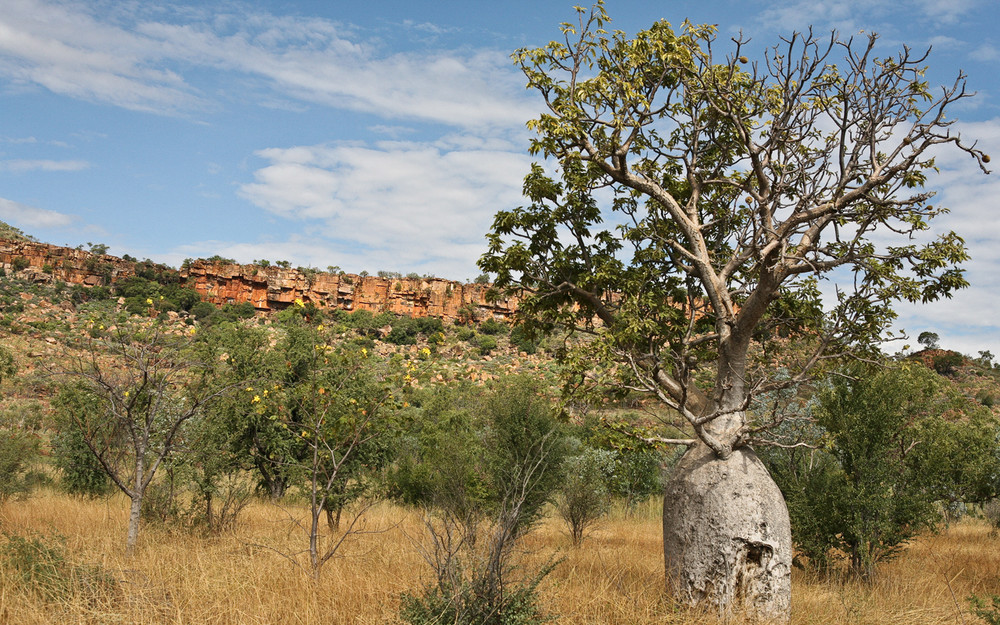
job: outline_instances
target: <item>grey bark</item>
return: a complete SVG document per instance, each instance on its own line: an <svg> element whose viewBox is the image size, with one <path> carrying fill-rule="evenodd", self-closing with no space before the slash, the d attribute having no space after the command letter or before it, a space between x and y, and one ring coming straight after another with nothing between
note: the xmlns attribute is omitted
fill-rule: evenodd
<svg viewBox="0 0 1000 625"><path fill-rule="evenodd" d="M790 616L790 576L792 555L789 516L781 493L752 448L740 447L723 459L705 445L700 443L691 448L680 461L665 488L663 524L667 586L679 600L692 606L705 602L717 609L721 618L738 617L767 622L787 623Z"/></svg>
<svg viewBox="0 0 1000 625"><path fill-rule="evenodd" d="M137 540L141 518L142 493L136 493L131 498L130 513L127 533L126 552L126 556L132 556L134 552Z"/></svg>

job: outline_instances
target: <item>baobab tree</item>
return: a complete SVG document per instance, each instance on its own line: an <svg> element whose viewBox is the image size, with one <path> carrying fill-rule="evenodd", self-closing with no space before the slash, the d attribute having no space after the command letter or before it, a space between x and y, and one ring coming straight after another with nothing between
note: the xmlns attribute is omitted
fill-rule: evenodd
<svg viewBox="0 0 1000 625"><path fill-rule="evenodd" d="M968 94L962 73L951 85L934 90L924 81L925 56L906 48L890 56L877 56L877 35L851 39L795 33L750 62L748 41L736 37L721 54L715 28L684 23L678 32L663 20L631 37L605 29L609 17L601 1L561 27L562 39L537 48L519 49L513 57L546 108L528 127L536 132L529 151L547 160L533 166L523 182L527 205L497 213L480 267L496 275L499 289L524 294L519 320L536 331L563 329L587 335L564 359L584 379L600 380L654 396L684 423L686 433L666 441L689 446L665 489L664 542L667 583L683 601L716 605L721 612L748 612L770 619L788 619L792 546L783 497L751 448L769 424L751 421L746 410L755 394L805 381L830 361L868 349L884 338L894 319L893 303L932 301L966 285L960 265L967 257L963 240L954 233L929 233L931 220L945 211L925 186L936 153L945 148L966 152L985 173L989 157L957 134L947 113ZM778 380L773 369L755 366L750 353L776 332L800 334L799 356ZM818 281L836 271L838 287L824 298Z"/></svg>

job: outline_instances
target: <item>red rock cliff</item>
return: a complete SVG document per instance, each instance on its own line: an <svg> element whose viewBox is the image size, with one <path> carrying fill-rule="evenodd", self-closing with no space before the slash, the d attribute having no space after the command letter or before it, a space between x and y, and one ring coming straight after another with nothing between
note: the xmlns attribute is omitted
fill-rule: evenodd
<svg viewBox="0 0 1000 625"><path fill-rule="evenodd" d="M486 299L488 285L459 283L437 278L387 278L349 274L334 274L273 267L195 261L180 271L204 300L217 304L251 302L259 311L278 310L293 304L297 299L324 308L388 312L416 317L429 316L455 321L472 311L481 319L490 318L507 319L516 311L517 300L513 298L493 302Z"/></svg>
<svg viewBox="0 0 1000 625"><path fill-rule="evenodd" d="M387 278L249 265L244 265L197 260L182 268L179 274L203 299L216 305L249 302L261 312L279 310L293 304L298 299L319 307L394 313L416 317L429 316L454 321L473 314L479 319L508 319L517 309L517 298L487 301L488 285L459 283L437 278ZM17 271L24 277L40 282L56 280L90 286L109 284L135 275L135 264L113 256L93 254L87 251L22 240L0 240L0 266L9 273Z"/></svg>

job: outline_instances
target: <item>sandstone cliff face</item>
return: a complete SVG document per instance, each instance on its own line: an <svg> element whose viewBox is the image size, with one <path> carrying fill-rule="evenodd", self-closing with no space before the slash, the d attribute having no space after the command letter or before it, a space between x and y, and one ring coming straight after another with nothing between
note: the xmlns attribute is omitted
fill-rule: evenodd
<svg viewBox="0 0 1000 625"><path fill-rule="evenodd" d="M250 302L257 310L265 312L283 309L298 300L324 308L388 312L416 317L428 316L450 321L465 320L470 314L481 320L510 318L518 308L516 298L487 301L488 285L459 283L437 278L387 278L306 271L271 266L265 267L196 260L182 268L179 276L205 300L218 306L230 303ZM135 264L110 255L97 255L87 251L28 241L0 240L0 266L9 273L16 271L24 277L39 282L56 280L89 286L109 284L135 275Z"/></svg>
<svg viewBox="0 0 1000 625"><path fill-rule="evenodd" d="M218 305L249 302L260 311L278 310L290 306L297 300L324 308L388 312L415 317L429 316L454 321L467 316L471 312L480 319L492 318L507 319L517 310L517 300L512 298L491 302L485 297L489 285L459 283L436 278L387 278L317 272L306 273L293 269L195 261L181 270L181 274L204 300Z"/></svg>
<svg viewBox="0 0 1000 625"><path fill-rule="evenodd" d="M39 282L59 280L72 284L91 286L106 284L134 275L134 264L112 256L95 254L81 249L61 247L37 242L16 240L0 240L0 265L9 273L19 270L26 278Z"/></svg>

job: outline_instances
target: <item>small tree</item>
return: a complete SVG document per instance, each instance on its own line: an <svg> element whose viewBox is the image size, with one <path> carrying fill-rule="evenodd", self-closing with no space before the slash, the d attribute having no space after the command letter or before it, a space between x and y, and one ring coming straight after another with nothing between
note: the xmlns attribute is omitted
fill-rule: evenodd
<svg viewBox="0 0 1000 625"><path fill-rule="evenodd" d="M580 454L566 458L562 467L563 481L556 507L560 515L570 529L570 537L574 546L578 546L582 543L585 533L601 518L606 514L610 506L610 495L606 479L614 470L614 454L608 451L585 447Z"/></svg>
<svg viewBox="0 0 1000 625"><path fill-rule="evenodd" d="M920 332L917 341L927 349L939 349L939 337L937 333L928 331Z"/></svg>
<svg viewBox="0 0 1000 625"><path fill-rule="evenodd" d="M456 471L456 475L427 477L415 483L424 483L427 541L420 542L422 555L435 572L435 582L418 595L404 594L400 612L403 620L414 625L449 622L459 625L533 625L546 621L537 604L537 585L552 567L546 565L532 575L517 561L515 547L541 516L543 506L551 500L560 480L559 468L567 450L549 401L537 386L526 378L517 378L495 386L479 405L478 427L465 429L465 418L452 422L475 441L471 448L481 452L457 462L446 462L433 470ZM460 484L461 496L438 490ZM431 448L426 460L436 457Z"/></svg>
<svg viewBox="0 0 1000 625"><path fill-rule="evenodd" d="M524 182L525 206L497 213L480 268L494 276L496 289L525 294L518 309L521 321L543 331L565 329L594 337L566 354L581 379L649 392L683 419L689 451L668 482L664 521L665 565L670 586L685 602L708 602L724 613L745 612L769 619L788 620L792 548L787 512L780 493L749 446L766 424L752 423L745 412L753 395L771 386L801 383L834 358L878 343L892 324L894 301L931 301L967 284L958 265L968 257L962 240L952 232L914 241L943 210L923 187L934 168L933 152L943 145L969 154L984 169L989 157L952 131L952 106L968 97L962 74L949 86L933 92L923 78L925 57L906 48L894 56L877 57L876 35L850 39L792 34L751 64L746 40L739 38L723 53L713 26L684 23L678 33L664 20L632 36L605 28L610 19L600 1L590 11L578 8L578 22L562 24L560 40L513 55L545 110L528 125L537 133L529 149L548 163L533 165ZM750 346L771 336L790 336L803 333L789 348L808 346L784 381L768 377L777 367L754 368ZM826 302L819 296L818 277L838 269L851 277Z"/></svg>
<svg viewBox="0 0 1000 625"><path fill-rule="evenodd" d="M768 462L789 502L795 540L801 553L817 568L825 571L833 562L833 553L847 553L851 572L862 579L872 581L877 563L895 556L915 534L936 525L940 518L935 502L984 502L994 494L999 467L993 447L998 433L996 420L961 397L949 395L940 379L922 365L910 363L883 371L858 365L842 372L821 392L814 412L815 422L806 436L818 444L819 450L800 447L768 451Z"/></svg>
<svg viewBox="0 0 1000 625"><path fill-rule="evenodd" d="M8 419L8 414L4 413L0 415L0 503L13 495L25 492L28 487L25 481L25 476L33 459L38 451L38 437L27 431L21 425ZM0 385L16 373L17 369L13 354L0 345Z"/></svg>
<svg viewBox="0 0 1000 625"><path fill-rule="evenodd" d="M271 473L285 476L290 483L300 487L309 504L309 517L303 522L291 515L293 522L307 537L308 545L303 551L308 557L308 565L302 565L296 554L281 553L318 579L323 567L357 529L368 503L355 510L345 527L341 527L341 514L348 505L372 494L376 482L372 479L390 457L390 438L394 430L395 400L391 368L371 358L366 349L346 345L334 346L320 329L300 317L286 320L285 335L276 346L282 373L277 384L245 388L242 393L250 414L245 416L248 422L270 424L268 430L278 448L267 455Z"/></svg>
<svg viewBox="0 0 1000 625"><path fill-rule="evenodd" d="M71 382L62 391L69 395L80 394L80 401L64 400L62 419L72 423L108 477L131 501L125 553L132 555L137 541L143 498L158 469L177 448L184 435L184 427L192 419L202 414L206 405L229 390L229 386L217 384L208 365L194 359L187 349L189 341L167 333L160 324L122 324L105 339L91 341L86 347L86 354L75 358L65 375ZM84 404L95 406L96 410L77 411L70 408Z"/></svg>

